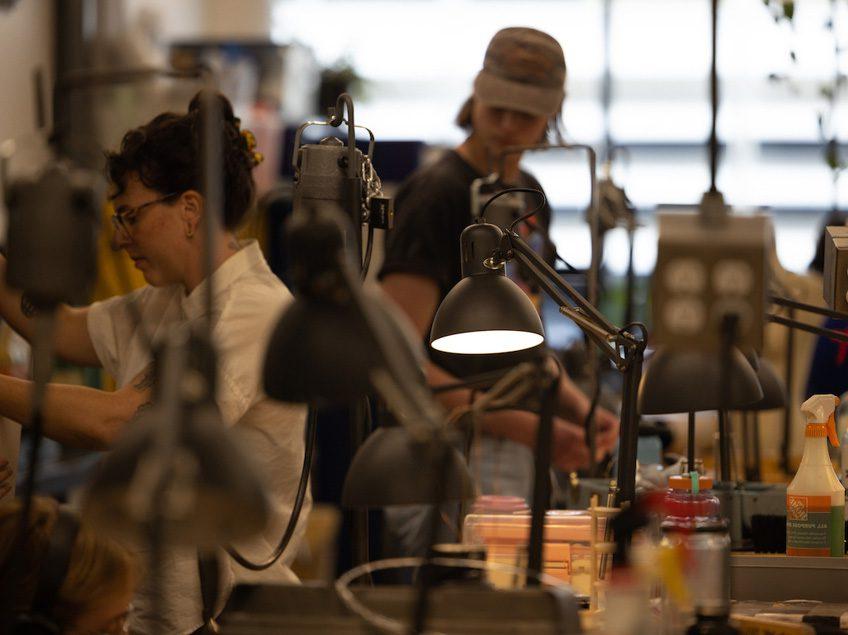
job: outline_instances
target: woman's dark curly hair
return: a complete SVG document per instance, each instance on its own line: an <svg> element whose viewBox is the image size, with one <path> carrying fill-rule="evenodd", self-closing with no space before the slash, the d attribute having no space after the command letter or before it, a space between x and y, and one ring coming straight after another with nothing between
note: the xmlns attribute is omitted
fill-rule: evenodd
<svg viewBox="0 0 848 635"><path fill-rule="evenodd" d="M108 178L117 187L116 196L125 190L129 175L136 174L143 185L164 195L192 190L202 192L202 152L201 148L202 130L201 109L202 93L197 93L191 101L186 114L162 113L146 124L129 131L124 135L119 152L106 152ZM240 128L240 120L234 116L232 105L224 95L215 94L223 118L222 147L224 170L224 227L234 230L242 221L252 205L255 190L252 169L255 165L254 154Z"/></svg>

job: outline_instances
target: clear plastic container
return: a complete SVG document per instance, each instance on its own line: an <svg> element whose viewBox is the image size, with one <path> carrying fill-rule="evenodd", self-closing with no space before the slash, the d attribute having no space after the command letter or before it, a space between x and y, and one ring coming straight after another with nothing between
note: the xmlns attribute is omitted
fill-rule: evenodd
<svg viewBox="0 0 848 635"><path fill-rule="evenodd" d="M524 498L516 496L488 495L482 495L477 498L472 505L471 510L471 514L502 514L529 513L529 508Z"/></svg>
<svg viewBox="0 0 848 635"><path fill-rule="evenodd" d="M591 578L591 517L587 511L552 510L547 512L545 524L545 543L543 549L543 572L572 585L578 593L589 594ZM512 513L474 513L467 515L464 522L463 541L472 544L484 544L487 548L487 560L517 566L526 566L531 516L527 511ZM518 582L512 574L496 574L490 576L489 583L499 588L512 588ZM599 520L599 536L604 534L603 520Z"/></svg>
<svg viewBox="0 0 848 635"><path fill-rule="evenodd" d="M665 518L662 523L663 531L692 531L698 518L720 518L720 500L711 492L712 484L712 479L706 476L699 476L699 486L697 494L692 492L692 478L688 474L668 477L669 486L664 503Z"/></svg>

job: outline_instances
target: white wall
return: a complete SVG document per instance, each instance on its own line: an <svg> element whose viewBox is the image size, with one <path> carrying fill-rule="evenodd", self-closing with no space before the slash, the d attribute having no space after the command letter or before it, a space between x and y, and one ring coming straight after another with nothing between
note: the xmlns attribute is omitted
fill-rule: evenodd
<svg viewBox="0 0 848 635"><path fill-rule="evenodd" d="M128 21L131 25L142 14L149 16L156 16L160 35L163 41L202 39L265 39L270 38L271 28L271 0L125 0Z"/></svg>
<svg viewBox="0 0 848 635"><path fill-rule="evenodd" d="M53 78L53 3L49 0L21 0L11 9L0 10L0 143L8 139L16 140L17 151L10 166L13 173L31 170L41 165L48 155L41 135L36 132L36 121L32 72L40 66L45 72L45 93L48 104L47 121L50 121L50 95Z"/></svg>
<svg viewBox="0 0 848 635"><path fill-rule="evenodd" d="M197 33L201 9L201 0L124 0L127 21L131 25L140 19L145 21L150 20L155 21L156 30L162 41L168 42L174 40L195 37Z"/></svg>

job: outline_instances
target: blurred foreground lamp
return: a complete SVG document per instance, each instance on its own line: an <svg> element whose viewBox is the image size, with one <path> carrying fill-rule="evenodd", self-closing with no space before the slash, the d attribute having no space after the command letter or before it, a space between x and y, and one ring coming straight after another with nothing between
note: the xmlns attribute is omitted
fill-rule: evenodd
<svg viewBox="0 0 848 635"><path fill-rule="evenodd" d="M763 392L763 398L751 405L745 407L740 414L741 422L742 455L743 459L744 477L746 481L762 481L762 461L760 439L760 412L782 408L786 407L788 401L786 387L783 381L777 374L771 363L765 358L755 357L752 364L755 368L758 380Z"/></svg>
<svg viewBox="0 0 848 635"><path fill-rule="evenodd" d="M514 231L515 224L503 229L488 223L477 223L466 228L461 235L462 280L447 294L436 312L431 329L430 344L436 350L455 355L484 356L508 352L525 352L528 360L537 355L536 349L545 340L541 321L535 308L526 294L505 276L505 262L513 258L523 265L531 277L560 306L560 312L574 321L624 375L622 403L620 456L618 466L619 502L632 502L635 492L636 446L638 419L636 401L646 336L645 328L639 325L639 335L615 327L593 306L564 280ZM539 571L544 515L547 505L547 483L551 459L552 415L543 408L537 435L534 489L528 566Z"/></svg>
<svg viewBox="0 0 848 635"><path fill-rule="evenodd" d="M382 507L400 505L437 505L443 502L470 500L475 496L471 475L461 454L452 448L447 451L441 462L433 460L432 451L427 445L428 439L413 435L404 427L380 427L368 437L352 459L342 492L342 504L349 508Z"/></svg>
<svg viewBox="0 0 848 635"><path fill-rule="evenodd" d="M758 401L742 409L756 412L781 408L785 407L787 400L786 388L782 379L778 376L776 371L771 362L764 358L759 358L757 363L756 370L757 379L763 392L763 397Z"/></svg>
<svg viewBox="0 0 848 635"><path fill-rule="evenodd" d="M412 339L403 330L390 307L376 296L367 297L344 248L345 218L329 204L305 209L293 215L288 229L293 253L295 286L301 292L283 314L272 335L265 360L264 387L269 396L279 400L348 404L375 389L403 427L380 429L373 433L357 451L347 475L343 498L344 505L358 507L432 503L473 498L472 478L460 454L449 445L442 411L428 391L420 366L423 356L413 352Z"/></svg>
<svg viewBox="0 0 848 635"><path fill-rule="evenodd" d="M85 512L98 526L117 534L145 539L153 534L168 543L210 548L254 535L264 528L268 520L270 508L261 480L250 459L224 424L216 404L198 381L203 376L198 369L189 367L189 358L205 361L210 350L189 333L188 327L173 330L156 356L157 390L153 404L128 426L115 446L104 458L86 497Z"/></svg>

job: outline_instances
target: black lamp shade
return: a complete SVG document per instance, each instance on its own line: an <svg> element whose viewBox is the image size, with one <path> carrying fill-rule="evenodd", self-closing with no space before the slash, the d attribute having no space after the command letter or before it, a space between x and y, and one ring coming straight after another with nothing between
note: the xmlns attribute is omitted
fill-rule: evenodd
<svg viewBox="0 0 848 635"><path fill-rule="evenodd" d="M432 448L425 444L414 440L404 427L381 427L370 435L356 453L347 474L342 495L343 506L353 508L436 503L435 479L442 479L443 494L439 502L469 500L475 497L472 478L466 463L458 451L451 447L446 471L437 470L433 460Z"/></svg>
<svg viewBox="0 0 848 635"><path fill-rule="evenodd" d="M146 513L140 506L154 497L162 505L164 514L163 537L167 543L207 547L214 547L251 536L264 529L269 517L270 507L257 473L231 432L225 427L214 402L196 406L186 413L182 422L168 422L167 425L179 425L172 470L163 493L148 492L156 484L145 480L150 474L151 463L160 460L157 439L163 413L161 407L153 406L128 426L114 448L104 458L86 496L83 512L95 525L109 533L144 540L148 538L147 529L142 521Z"/></svg>
<svg viewBox="0 0 848 635"><path fill-rule="evenodd" d="M639 412L643 414L663 414L721 409L742 410L763 398L763 392L754 369L739 350L734 347L731 354L728 403L722 397L722 360L720 355L714 352L657 350L647 363L639 389Z"/></svg>
<svg viewBox="0 0 848 635"><path fill-rule="evenodd" d="M342 304L302 297L296 298L282 314L270 338L263 373L264 389L269 396L280 401L313 403L319 405L347 405L372 392L370 378L374 370L385 366L373 333L360 311L366 312L369 323L382 332L385 344L406 367L420 374L415 378L424 383L423 366L425 357L420 340L402 324L403 315L379 294L367 292L365 305L359 310L349 302Z"/></svg>
<svg viewBox="0 0 848 635"><path fill-rule="evenodd" d="M360 316L348 305L342 305L299 297L284 311L271 336L266 354L264 370L264 389L269 396L280 401L345 404L352 403L370 390L369 374L379 363L378 355L369 339L361 336L365 328Z"/></svg>
<svg viewBox="0 0 848 635"><path fill-rule="evenodd" d="M772 364L767 359L759 358L756 372L758 380L763 391L763 398L752 405L745 408L746 410L757 411L761 411L775 409L784 407L786 403L786 391L784 383L775 370Z"/></svg>
<svg viewBox="0 0 848 635"><path fill-rule="evenodd" d="M544 330L537 310L524 291L504 275L495 272L465 277L447 294L435 314L430 335L431 347L443 355L471 355L478 356L503 355L525 351L532 355L544 341ZM493 366L497 368L509 365L505 363Z"/></svg>

